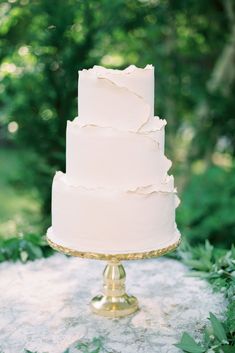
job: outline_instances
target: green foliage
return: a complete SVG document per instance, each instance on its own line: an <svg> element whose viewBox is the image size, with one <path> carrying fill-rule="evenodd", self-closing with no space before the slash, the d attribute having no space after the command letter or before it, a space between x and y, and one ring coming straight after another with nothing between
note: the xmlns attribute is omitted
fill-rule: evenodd
<svg viewBox="0 0 235 353"><path fill-rule="evenodd" d="M26 349L24 349L24 353L40 353L38 351L34 351L34 352L30 350ZM45 353L50 353L48 352L42 352Z"/></svg>
<svg viewBox="0 0 235 353"><path fill-rule="evenodd" d="M201 353L205 352L205 348L201 347L190 335L185 332L184 332L182 336L181 340L179 343L175 344L175 346L181 349L185 352L192 353Z"/></svg>
<svg viewBox="0 0 235 353"><path fill-rule="evenodd" d="M103 348L104 338L102 337L94 337L92 340L84 342L80 342L76 343L76 348L77 348L79 352L84 353L100 353Z"/></svg>
<svg viewBox="0 0 235 353"><path fill-rule="evenodd" d="M214 314L210 313L210 319L214 335L216 339L217 339L222 343L228 344L226 333L222 324L216 317Z"/></svg>
<svg viewBox="0 0 235 353"><path fill-rule="evenodd" d="M229 339L223 326L222 322L214 315L210 312L210 321L211 327L205 329L203 342L197 343L188 333L183 333L180 343L175 344L175 346L188 353L196 353L211 352L218 353L223 352L225 353L234 352L235 346L229 345Z"/></svg>
<svg viewBox="0 0 235 353"><path fill-rule="evenodd" d="M217 248L213 246L207 240L204 245L195 246L191 246L187 243L183 244L176 252L174 256L179 259L193 270L195 270L194 275L202 276L208 280L212 285L215 289L224 291L228 298L232 297L234 293L235 279L235 250L233 245L229 251Z"/></svg>
<svg viewBox="0 0 235 353"><path fill-rule="evenodd" d="M66 349L63 353L77 352L78 353L108 353L108 352L104 346L104 337L100 336L89 339L85 339L81 341L77 341L76 343L72 345L71 349L69 348Z"/></svg>
<svg viewBox="0 0 235 353"><path fill-rule="evenodd" d="M0 149L0 168L1 172L0 177L0 192L1 196L0 219L0 236L5 238L12 237L22 233L40 233L42 229L41 223L40 206L38 191L33 184L31 170L37 162L36 156L31 152L26 149L16 149L4 147ZM31 164L31 168L28 168L29 164Z"/></svg>
<svg viewBox="0 0 235 353"><path fill-rule="evenodd" d="M15 261L19 260L24 263L28 261L50 256L54 252L47 244L44 238L39 235L33 234L28 234L17 237L6 239L0 239L0 262L7 261L5 260Z"/></svg>
<svg viewBox="0 0 235 353"><path fill-rule="evenodd" d="M192 176L181 197L183 202L182 203L177 211L179 227L184 235L189 239L191 243L196 243L208 239L215 244L229 246L235 242L235 219L233 211L235 208L235 168L233 167L227 170L214 166L212 166L201 174L197 174Z"/></svg>
<svg viewBox="0 0 235 353"><path fill-rule="evenodd" d="M181 260L195 271L191 274L205 278L211 283L215 290L220 291L224 294L228 302L225 321L221 321L212 313L210 313L210 321L211 327L206 327L204 331L204 337L198 349L202 349L201 352L230 353L235 352L235 250L233 246L229 251L218 249L214 247L206 240L205 246L195 246L191 247L186 241L175 253L175 257ZM180 341L176 346L186 352L196 352L196 345L198 345L189 334L184 333Z"/></svg>

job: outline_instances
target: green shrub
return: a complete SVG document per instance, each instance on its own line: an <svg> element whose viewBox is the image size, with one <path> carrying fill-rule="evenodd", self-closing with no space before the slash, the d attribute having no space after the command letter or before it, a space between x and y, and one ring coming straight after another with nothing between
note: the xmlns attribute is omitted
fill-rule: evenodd
<svg viewBox="0 0 235 353"><path fill-rule="evenodd" d="M196 243L208 239L214 244L226 246L230 246L235 240L235 167L229 170L225 170L216 166L212 166L202 174L198 175L193 175L181 196L182 202L178 211L178 224L183 234L189 239L191 243Z"/></svg>
<svg viewBox="0 0 235 353"><path fill-rule="evenodd" d="M28 261L50 256L54 252L49 246L46 241L42 236L34 234L27 234L22 236L6 239L0 239L0 262L7 261L5 260L15 261L19 260L24 263Z"/></svg>

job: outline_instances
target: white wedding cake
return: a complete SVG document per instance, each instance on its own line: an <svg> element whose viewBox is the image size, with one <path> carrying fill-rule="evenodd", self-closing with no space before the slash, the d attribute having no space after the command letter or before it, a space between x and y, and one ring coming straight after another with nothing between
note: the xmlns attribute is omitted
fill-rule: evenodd
<svg viewBox="0 0 235 353"><path fill-rule="evenodd" d="M57 172L53 180L52 193L52 224L47 233L49 240L61 246L79 251L111 254L141 252L146 252L170 246L180 240L180 235L175 223L175 209L179 203L174 186L173 176L167 175L172 163L164 154L164 142L166 121L154 116L154 68L151 64L142 69L132 65L123 70L114 70L96 66L91 69L79 71L78 98L78 117L67 123L66 158L66 173Z"/></svg>

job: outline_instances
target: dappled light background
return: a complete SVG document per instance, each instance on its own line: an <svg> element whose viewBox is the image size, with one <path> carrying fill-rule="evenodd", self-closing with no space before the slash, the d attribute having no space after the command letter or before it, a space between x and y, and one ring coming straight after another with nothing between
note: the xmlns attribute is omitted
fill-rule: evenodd
<svg viewBox="0 0 235 353"><path fill-rule="evenodd" d="M160 0L88 0L49 1L45 0L9 0L0 2L0 182L1 194L0 217L0 236L5 238L27 233L44 234L50 220L50 194L52 178L56 170L65 170L65 137L66 121L74 119L77 114L77 70L97 65L121 69L131 64L143 67L147 64L154 64L156 73L155 113L168 121L166 132L166 155L174 162L170 172L175 174L175 180L181 199L181 204L177 211L177 222L182 233L191 243L204 242L206 238L216 245L227 247L235 240L235 171L234 166L235 138L235 4L233 0L216 0L210 1L196 0L180 1Z"/></svg>

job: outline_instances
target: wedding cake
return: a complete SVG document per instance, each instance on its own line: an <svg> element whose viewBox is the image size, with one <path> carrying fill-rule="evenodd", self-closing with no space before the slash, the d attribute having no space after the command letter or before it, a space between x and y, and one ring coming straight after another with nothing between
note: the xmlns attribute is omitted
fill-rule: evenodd
<svg viewBox="0 0 235 353"><path fill-rule="evenodd" d="M52 193L52 224L47 233L49 240L61 246L80 251L111 254L141 252L146 252L170 246L179 240L180 235L175 223L175 210L179 203L174 186L174 179L168 172L171 166L171 162L164 154L164 142L166 121L154 116L154 68L151 64L142 69L132 65L123 70L106 69L100 66L95 66L91 69L79 71L78 96L78 117L67 123L66 152L66 173L57 172L53 180Z"/></svg>

